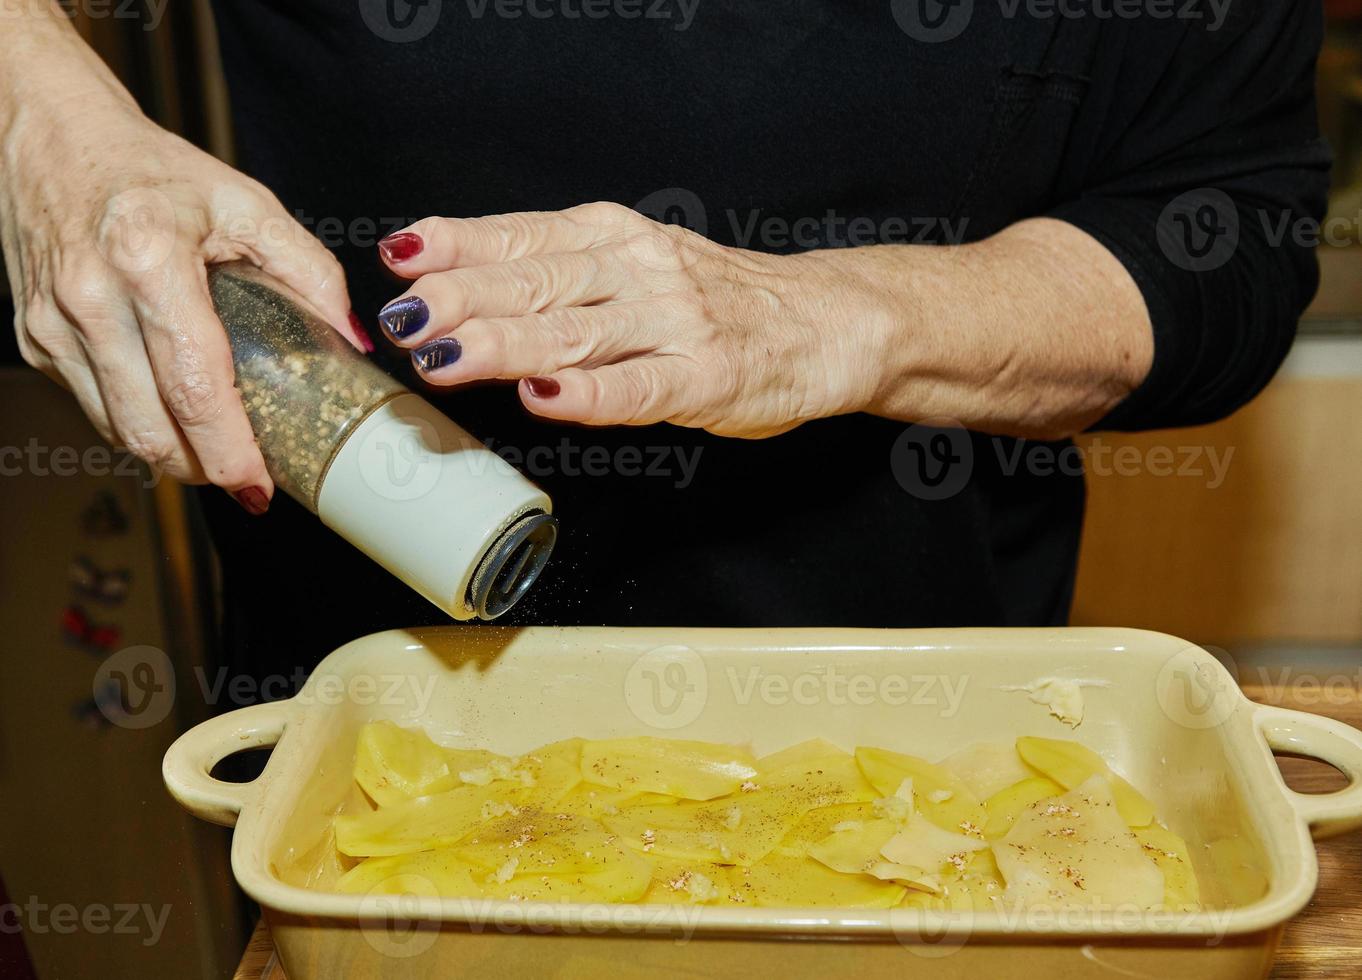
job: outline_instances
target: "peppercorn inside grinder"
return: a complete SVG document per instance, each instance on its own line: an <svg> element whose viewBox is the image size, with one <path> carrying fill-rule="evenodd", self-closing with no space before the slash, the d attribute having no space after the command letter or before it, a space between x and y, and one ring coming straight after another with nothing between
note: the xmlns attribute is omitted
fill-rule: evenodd
<svg viewBox="0 0 1362 980"><path fill-rule="evenodd" d="M443 414L372 364L280 283L246 263L231 263L209 268L209 292L231 342L237 387L268 469L277 486L314 513L325 523L456 620L495 619L521 599L544 568L558 534L547 495Z"/></svg>

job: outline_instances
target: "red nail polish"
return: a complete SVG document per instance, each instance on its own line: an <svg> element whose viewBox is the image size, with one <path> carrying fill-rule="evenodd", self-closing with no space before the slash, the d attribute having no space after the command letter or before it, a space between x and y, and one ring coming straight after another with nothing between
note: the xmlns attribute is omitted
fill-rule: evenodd
<svg viewBox="0 0 1362 980"><path fill-rule="evenodd" d="M540 399L551 399L560 394L561 388L560 384L556 379L541 377L530 377L525 379L528 390L533 397Z"/></svg>
<svg viewBox="0 0 1362 980"><path fill-rule="evenodd" d="M373 353L375 350L375 346L357 315L352 309L348 315L348 320L350 325L354 331L356 336L367 353Z"/></svg>
<svg viewBox="0 0 1362 980"><path fill-rule="evenodd" d="M424 247L423 239L418 235L410 233L398 233L382 239L378 244L379 249L386 260L391 263L398 263L409 260L422 252Z"/></svg>
<svg viewBox="0 0 1362 980"><path fill-rule="evenodd" d="M270 502L263 489L257 486L251 486L235 492L233 496L242 507L249 513L255 516L264 515L268 510Z"/></svg>

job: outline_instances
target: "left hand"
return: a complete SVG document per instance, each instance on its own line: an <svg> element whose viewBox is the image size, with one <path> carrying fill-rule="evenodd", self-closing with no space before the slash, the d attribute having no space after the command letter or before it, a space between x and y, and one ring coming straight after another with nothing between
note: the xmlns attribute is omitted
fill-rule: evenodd
<svg viewBox="0 0 1362 980"><path fill-rule="evenodd" d="M661 224L620 205L599 202L558 212L522 213L471 219L428 218L380 243L384 259L395 274L414 281L410 290L379 314L386 334L412 354L421 375L434 385L451 386L482 379L517 379L524 406L543 417L595 425L674 423L728 436L758 438L779 434L811 419L862 410L874 395L889 318L878 309L873 284L833 251L779 256L720 246L682 227Z"/></svg>

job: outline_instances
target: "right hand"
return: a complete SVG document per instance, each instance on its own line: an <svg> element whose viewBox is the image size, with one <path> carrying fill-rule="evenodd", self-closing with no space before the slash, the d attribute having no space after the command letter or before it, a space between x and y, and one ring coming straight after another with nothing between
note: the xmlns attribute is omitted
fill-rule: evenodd
<svg viewBox="0 0 1362 980"><path fill-rule="evenodd" d="M148 120L129 101L114 100L20 113L0 135L0 235L16 308L16 333L25 360L69 388L102 436L179 481L220 485L253 514L265 511L274 489L235 387L230 345L210 300L205 269L211 264L244 258L292 288L357 347L363 348L339 263L265 188Z"/></svg>

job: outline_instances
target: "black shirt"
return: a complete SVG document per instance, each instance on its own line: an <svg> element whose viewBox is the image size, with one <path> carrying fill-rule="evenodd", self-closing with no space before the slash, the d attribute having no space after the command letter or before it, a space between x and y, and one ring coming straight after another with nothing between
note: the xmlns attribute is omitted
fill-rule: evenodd
<svg viewBox="0 0 1362 980"><path fill-rule="evenodd" d="M1201 423L1232 411L1263 387L1284 356L1317 274L1302 236L1279 230L1323 213L1329 161L1314 120L1313 65L1322 33L1319 4L1286 0L1146 0L1141 11L1113 3L1050 5L970 0L947 7L911 0L427 0L217 0L216 9L235 114L240 167L266 184L341 257L362 318L406 288L382 271L372 245L381 235L429 214L468 216L613 200L695 228L721 243L778 252L885 242L977 241L1026 216L1056 215L1094 234L1125 263L1142 289L1154 323L1157 356L1151 378L1103 424L1118 429ZM737 442L671 426L607 430L554 426L526 416L510 385L489 385L438 399L455 421L521 459L538 446L530 474L553 495L563 530L554 564L511 621L553 623L879 626L1062 623L1068 612L1082 515L1083 478L1065 444L1042 447L982 436L955 438L864 415L816 421L775 439ZM307 660L364 631L443 620L441 615L279 495L269 516L251 521L217 492L205 497L223 562L234 646ZM308 556L306 580L275 558L282 548ZM404 353L380 354L410 379Z"/></svg>

